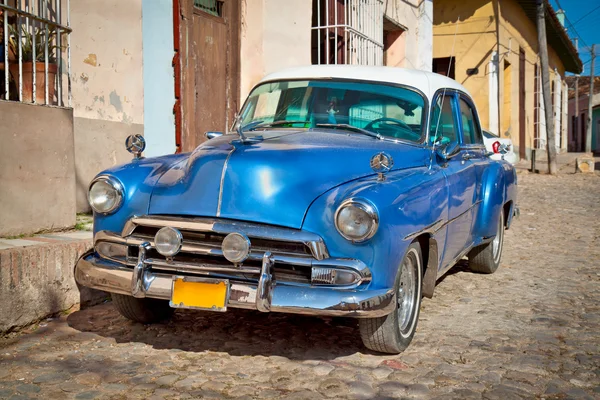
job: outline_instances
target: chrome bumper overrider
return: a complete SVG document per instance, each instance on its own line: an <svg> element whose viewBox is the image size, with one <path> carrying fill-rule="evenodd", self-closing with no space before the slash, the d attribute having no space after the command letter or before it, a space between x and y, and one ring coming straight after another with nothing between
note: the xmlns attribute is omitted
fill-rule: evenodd
<svg viewBox="0 0 600 400"><path fill-rule="evenodd" d="M342 290L330 288L277 284L272 278L271 268L274 263L269 252L263 256L259 281L257 285L247 283L230 281L230 295L227 307L253 309L265 312L281 312L313 315L359 317L377 317L386 315L394 310L396 301L394 289L361 290L351 289ZM170 300L173 280L177 274L159 273L153 272L142 260L132 269L121 264L98 257L91 249L78 260L75 270L75 279L80 285L109 292L133 296ZM146 249L140 248L141 253Z"/></svg>

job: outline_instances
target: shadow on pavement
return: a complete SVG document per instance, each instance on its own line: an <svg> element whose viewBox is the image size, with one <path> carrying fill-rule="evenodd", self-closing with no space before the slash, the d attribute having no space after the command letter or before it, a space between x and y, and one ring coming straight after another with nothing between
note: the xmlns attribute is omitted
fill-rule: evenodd
<svg viewBox="0 0 600 400"><path fill-rule="evenodd" d="M162 323L146 325L130 321L121 316L110 303L108 303L78 311L70 315L67 320L69 326L79 331L93 333L100 336L114 339L117 343L138 342L150 345L156 349L177 349L189 352L202 352L206 351L225 352L237 356L281 356L296 360L315 359L329 360L359 352L367 353L361 342L357 320L348 318L321 318L287 314L271 313L267 314L256 311L230 309L224 313L190 310L177 310L172 319Z"/></svg>

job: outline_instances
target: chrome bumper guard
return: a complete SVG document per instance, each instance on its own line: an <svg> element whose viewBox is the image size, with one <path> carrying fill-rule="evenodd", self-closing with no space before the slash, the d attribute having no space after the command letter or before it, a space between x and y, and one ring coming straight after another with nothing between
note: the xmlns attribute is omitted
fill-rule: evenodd
<svg viewBox="0 0 600 400"><path fill-rule="evenodd" d="M396 296L393 289L360 290L354 289L337 289L312 286L277 285L272 276L273 256L267 252L262 259L262 265L258 284L239 282L230 282L230 296L227 306L233 308L254 309L263 312L280 312L313 315L357 317L377 317L387 315L395 309ZM133 296L139 298L150 298L171 300L173 275L153 272L144 259L150 245L142 242L139 246L138 262L133 269L113 261L98 257L93 250L88 251L78 260L75 270L75 279L80 285L109 292Z"/></svg>

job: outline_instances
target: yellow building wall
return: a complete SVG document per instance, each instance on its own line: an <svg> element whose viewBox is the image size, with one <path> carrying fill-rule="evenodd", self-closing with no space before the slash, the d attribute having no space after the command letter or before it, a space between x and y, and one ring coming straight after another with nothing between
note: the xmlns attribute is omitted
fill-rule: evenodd
<svg viewBox="0 0 600 400"><path fill-rule="evenodd" d="M496 28L493 4L487 0L464 0L459 2L451 0L436 0L434 5L433 34L433 58L455 57L455 79L464 86L470 92L477 107L482 126L487 128L489 123L489 75L488 66L492 52L496 50ZM479 73L468 77L466 71L471 68L479 68Z"/></svg>
<svg viewBox="0 0 600 400"><path fill-rule="evenodd" d="M500 107L501 134L505 137L510 137L516 146L520 146L519 96L520 92L519 81L519 53L522 48L525 53L525 117L526 147L529 149L533 148L535 133L534 117L535 105L535 65L539 65L537 27L525 14L519 4L513 0L503 0L499 2L500 16L500 63L502 71L503 61L510 63L511 67L510 85L504 82L505 75L500 73L500 104L511 103L509 108ZM563 64L553 49L549 46L549 66L551 83L555 78L555 68L561 77L564 77L565 69ZM539 118L543 120L544 114L540 113ZM510 111L510 115L505 114ZM540 92L540 101L542 101Z"/></svg>
<svg viewBox="0 0 600 400"><path fill-rule="evenodd" d="M466 87L476 104L483 128L488 128L490 121L489 93L490 77L489 65L494 51L499 51L498 73L499 77L498 88L499 95L498 108L499 133L504 137L511 137L515 146L519 146L519 52L522 48L525 53L525 104L526 148L531 149L533 145L534 131L534 101L535 91L534 82L535 64L539 65L536 26L527 16L519 4L514 0L465 0L458 2L454 0L436 0L434 8L433 31L433 58L455 57L455 79ZM563 78L565 71L564 66L553 49L549 47L550 80L554 80L554 68ZM479 68L477 75L466 76L469 68ZM501 17L497 19L497 11ZM544 118L542 113L539 118Z"/></svg>

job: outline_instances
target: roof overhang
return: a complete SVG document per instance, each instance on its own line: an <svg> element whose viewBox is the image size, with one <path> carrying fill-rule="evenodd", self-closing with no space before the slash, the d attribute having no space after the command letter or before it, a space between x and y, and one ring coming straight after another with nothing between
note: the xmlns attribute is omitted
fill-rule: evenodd
<svg viewBox="0 0 600 400"><path fill-rule="evenodd" d="M545 20L546 26L547 41L549 46L553 48L562 62L567 72L578 74L583 71L583 65L577 50L573 44L566 31L558 19L554 10L547 0L543 0L547 11ZM537 26L537 0L517 0L530 20Z"/></svg>

